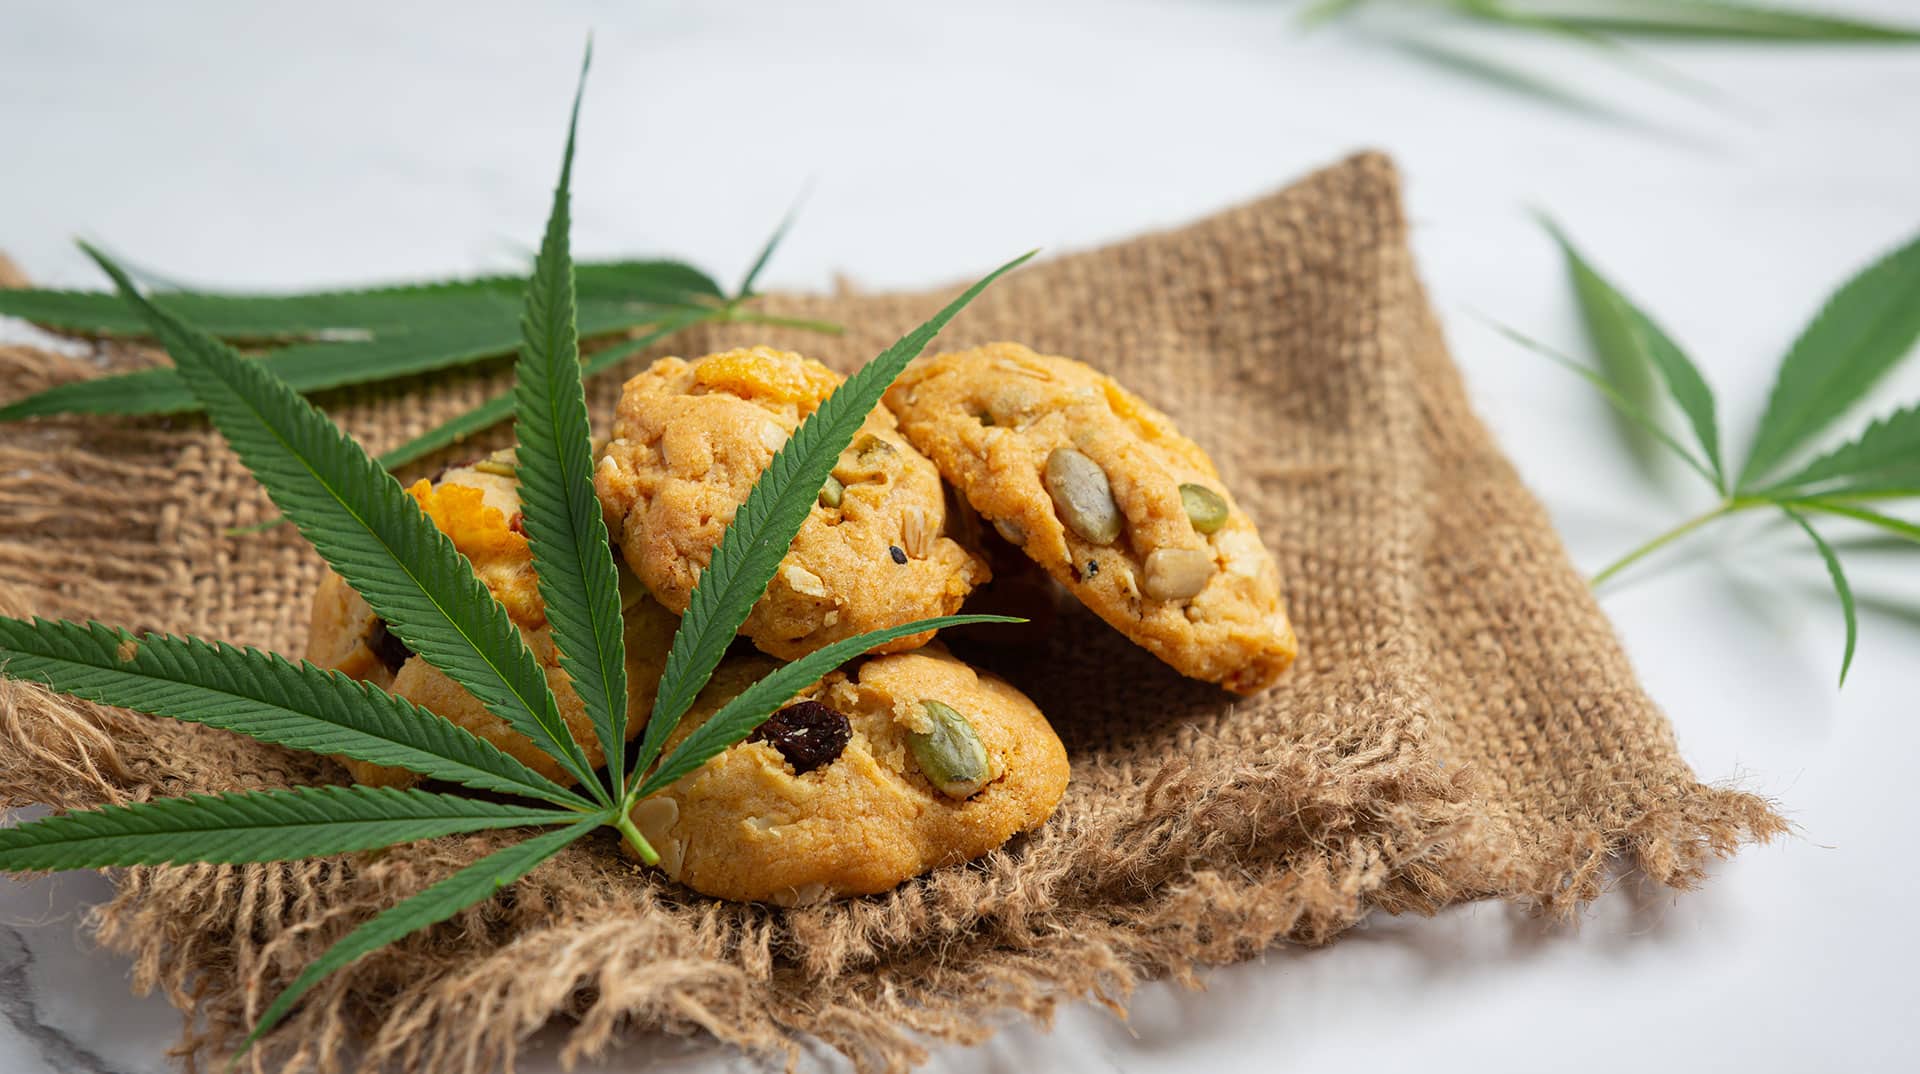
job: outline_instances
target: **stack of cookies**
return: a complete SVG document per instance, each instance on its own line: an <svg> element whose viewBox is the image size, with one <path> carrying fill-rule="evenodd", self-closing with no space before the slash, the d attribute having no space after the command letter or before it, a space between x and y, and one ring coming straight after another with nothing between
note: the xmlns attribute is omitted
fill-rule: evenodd
<svg viewBox="0 0 1920 1074"><path fill-rule="evenodd" d="M844 453L729 656L676 730L668 748L777 665L853 635L958 611L995 573L1045 573L1113 626L1182 673L1249 694L1273 684L1296 651L1273 560L1204 453L1155 410L1091 367L1008 343L919 360L902 375ZM886 890L929 869L974 858L1043 823L1061 800L1068 778L1066 751L1038 708L1016 688L957 659L927 633L893 641L809 687L752 735L637 807L633 817L669 876L709 896L792 905ZM667 357L627 383L594 479L621 562L633 731L650 708L675 627L716 544L772 456L842 380L823 364L761 346L688 361ZM543 665L589 761L601 761L588 720L558 664L519 519L510 452L451 470L410 490L504 605ZM330 577L316 596L308 658L392 690L492 741L545 775L563 778L554 763L398 641L341 580ZM406 772L349 762L357 780L393 785L413 778Z"/></svg>

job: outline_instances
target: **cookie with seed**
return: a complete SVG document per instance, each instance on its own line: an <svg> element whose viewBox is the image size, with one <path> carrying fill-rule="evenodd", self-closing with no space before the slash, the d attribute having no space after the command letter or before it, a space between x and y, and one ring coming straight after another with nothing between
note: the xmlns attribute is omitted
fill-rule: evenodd
<svg viewBox="0 0 1920 1074"><path fill-rule="evenodd" d="M470 561L477 575L504 607L541 666L559 704L559 710L590 763L597 767L604 762L590 719L562 669L547 620L528 544L519 524L520 502L509 450L473 465L451 468L437 481L419 481L408 490L438 527ZM493 744L541 774L565 784L573 781L558 764L446 675L408 649L341 578L329 572L314 597L307 659L375 684L444 717ZM651 706L678 618L647 597L632 575L622 567L630 736L638 733ZM358 783L381 786L409 786L420 777L406 770L342 758Z"/></svg>
<svg viewBox="0 0 1920 1074"><path fill-rule="evenodd" d="M920 360L908 368L884 397L907 439L924 452L977 512L1098 615L1182 673L1246 694L1270 687L1289 665L1297 652L1294 634L1282 604L1277 567L1254 526L1226 488L1209 457L1159 412L1098 371L1070 358L1040 355L1019 344L1001 343Z"/></svg>
<svg viewBox="0 0 1920 1074"><path fill-rule="evenodd" d="M821 404L843 379L823 365L792 353L757 346L696 359L665 358L624 384L611 440L599 457L594 480L612 532L646 590L675 613L684 613L700 573L755 481L801 421ZM990 577L985 562L949 536L942 484L934 466L900 436L891 414L877 407L844 453L766 591L739 631L764 652L789 660L859 633L956 611L969 591ZM926 643L928 634L897 640L882 651L900 651Z"/></svg>
<svg viewBox="0 0 1920 1074"><path fill-rule="evenodd" d="M669 876L706 895L800 906L836 897L881 892L934 867L971 860L1042 824L1058 804L1069 781L1064 747L1036 706L1015 688L950 656L937 643L915 651L869 658L853 668L832 673L768 720L757 732L634 808L634 824L660 854L660 866ZM777 665L756 655L727 659L669 740L670 749L731 699Z"/></svg>

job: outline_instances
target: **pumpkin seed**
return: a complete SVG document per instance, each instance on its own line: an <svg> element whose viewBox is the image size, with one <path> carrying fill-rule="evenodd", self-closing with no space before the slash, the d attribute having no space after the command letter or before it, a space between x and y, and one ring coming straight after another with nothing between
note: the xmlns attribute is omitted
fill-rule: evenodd
<svg viewBox="0 0 1920 1074"><path fill-rule="evenodd" d="M990 766L987 753L970 721L955 709L938 700L922 700L921 705L930 722L930 731L908 733L909 747L922 772L940 793L955 799L966 799L976 793L990 781Z"/></svg>
<svg viewBox="0 0 1920 1074"><path fill-rule="evenodd" d="M823 506L831 508L840 508L845 490L843 483L830 474L826 479L818 495L819 503Z"/></svg>
<svg viewBox="0 0 1920 1074"><path fill-rule="evenodd" d="M477 472L512 478L517 477L517 450L512 448L496 450L487 457L472 464L471 468Z"/></svg>
<svg viewBox="0 0 1920 1074"><path fill-rule="evenodd" d="M1179 488L1184 509L1194 529L1203 534L1216 533L1228 519L1228 507L1224 498L1211 489L1198 484L1182 483Z"/></svg>
<svg viewBox="0 0 1920 1074"><path fill-rule="evenodd" d="M1122 517L1113 497L1107 475L1094 460L1072 448L1056 448L1048 457L1045 468L1044 483L1065 525L1086 541L1101 545L1109 545L1117 539L1122 529Z"/></svg>

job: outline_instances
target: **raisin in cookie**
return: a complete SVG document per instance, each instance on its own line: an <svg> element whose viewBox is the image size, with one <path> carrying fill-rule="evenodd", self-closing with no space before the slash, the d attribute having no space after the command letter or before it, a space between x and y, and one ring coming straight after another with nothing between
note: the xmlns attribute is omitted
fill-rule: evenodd
<svg viewBox="0 0 1920 1074"><path fill-rule="evenodd" d="M1003 343L922 360L909 367L885 397L903 432L961 490L973 508L1101 617L1182 673L1249 694L1270 686L1292 662L1297 644L1280 598L1277 568L1254 527L1227 491L1209 457L1159 413L1104 375L1072 359L1039 355L1022 345Z"/></svg>
<svg viewBox="0 0 1920 1074"><path fill-rule="evenodd" d="M599 460L594 480L611 528L629 564L651 594L676 613L684 613L700 571L761 472L795 429L842 381L836 373L796 354L759 347L711 355L693 362L667 357L625 383L611 440ZM955 611L970 590L989 577L985 563L948 536L941 478L931 463L901 437L889 412L876 408L839 461L767 590L740 630L762 651L789 660L856 634ZM930 635L915 635L882 648L895 652L924 644Z"/></svg>
<svg viewBox="0 0 1920 1074"><path fill-rule="evenodd" d="M1068 782L1068 763L1062 744L1032 701L1000 679L980 673L934 645L916 651L869 658L855 668L831 674L743 740L635 808L632 819L656 850L665 873L701 893L729 899L799 905L839 896L878 893L937 866L971 860L1042 824L1058 804ZM774 665L758 656L726 660L669 741L676 743Z"/></svg>
<svg viewBox="0 0 1920 1074"><path fill-rule="evenodd" d="M544 671L562 715L590 763L598 767L604 759L583 704L560 667L526 539L519 527L520 500L510 464L511 451L475 465L450 469L436 482L421 481L408 489L428 515L471 562L478 577L505 608ZM541 774L566 784L573 780L560 766L453 680L408 649L341 578L329 573L314 596L307 659L377 685L445 718L493 744ZM637 734L650 707L678 619L646 596L629 572L621 569L631 734ZM381 786L408 786L420 778L407 770L343 758L358 783Z"/></svg>

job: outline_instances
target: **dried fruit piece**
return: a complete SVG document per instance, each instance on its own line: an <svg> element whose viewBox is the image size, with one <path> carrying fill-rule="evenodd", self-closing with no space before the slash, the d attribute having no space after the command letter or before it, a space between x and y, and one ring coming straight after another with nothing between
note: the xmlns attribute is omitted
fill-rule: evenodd
<svg viewBox="0 0 1920 1074"><path fill-rule="evenodd" d="M928 732L908 732L909 747L922 772L940 793L956 799L965 799L976 793L990 781L990 765L987 753L970 721L962 714L939 700L922 700L921 706L931 723Z"/></svg>
<svg viewBox="0 0 1920 1074"><path fill-rule="evenodd" d="M1183 483L1178 487L1184 508L1194 529L1201 534L1214 534L1224 525L1228 517L1228 506L1223 497L1213 490L1199 484Z"/></svg>
<svg viewBox="0 0 1920 1074"><path fill-rule="evenodd" d="M816 701L804 700L780 709L759 726L747 739L751 742L769 742L798 774L804 774L836 760L851 739L851 725L844 715Z"/></svg>
<svg viewBox="0 0 1920 1074"><path fill-rule="evenodd" d="M1044 483L1064 524L1086 541L1107 546L1119 537L1123 518L1113 498L1107 474L1093 459L1071 448L1057 448L1050 453L1045 465Z"/></svg>

